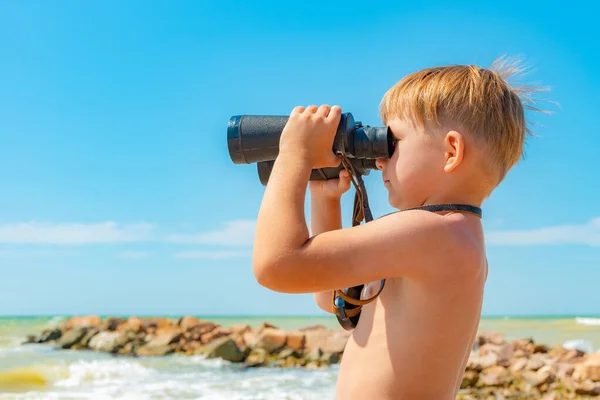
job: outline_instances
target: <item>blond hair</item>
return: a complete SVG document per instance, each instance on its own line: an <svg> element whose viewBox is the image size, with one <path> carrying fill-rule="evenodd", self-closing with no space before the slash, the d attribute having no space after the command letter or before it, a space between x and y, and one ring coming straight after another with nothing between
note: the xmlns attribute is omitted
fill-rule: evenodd
<svg viewBox="0 0 600 400"><path fill-rule="evenodd" d="M486 169L495 174L496 185L502 181L510 169L521 159L526 136L532 133L525 120L525 109L545 112L533 106L532 94L547 89L530 85L510 86L507 80L523 72L525 68L521 67L518 60L511 61L501 56L487 69L472 65L459 65L443 66L424 69L406 76L387 91L382 100L380 108L380 114L384 124L395 117L412 121L422 127L429 126L432 122L441 127L446 122L452 122L465 130L486 153Z"/></svg>

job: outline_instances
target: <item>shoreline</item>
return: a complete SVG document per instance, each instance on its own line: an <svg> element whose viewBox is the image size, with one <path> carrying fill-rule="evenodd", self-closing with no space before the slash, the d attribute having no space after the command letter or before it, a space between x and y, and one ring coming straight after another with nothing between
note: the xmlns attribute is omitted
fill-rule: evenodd
<svg viewBox="0 0 600 400"><path fill-rule="evenodd" d="M314 369L337 364L341 361L345 345L351 333L339 327L332 328L319 324L292 329L284 329L263 320L257 328L243 323L226 327L218 323L218 319L235 319L230 317L216 318L212 321L191 316L174 318L156 317L115 317L83 316L68 318L37 334L29 335L25 343L45 343L59 349L97 351L124 357L160 357L172 354L199 355L209 358L219 358L246 368L291 368ZM588 352L578 349L569 349L559 345L552 346L535 342L532 338L506 339L502 333L493 331L480 331L464 374L458 399L475 399L494 394L499 396L550 400L596 398L600 395L600 352ZM292 319L305 317L283 317Z"/></svg>
<svg viewBox="0 0 600 400"><path fill-rule="evenodd" d="M248 314L225 314L221 315L201 314L157 314L127 313L123 314L115 313L107 314L92 314L103 319L112 317L123 318L128 318L134 316L141 318L181 318L187 316L192 316L201 319L209 320L214 319L261 319L265 320L270 319L330 319L333 317L329 314L304 315ZM482 315L480 319L485 320L518 319L570 319L585 318L600 319L600 314L592 314L579 313L575 314L528 314L506 315ZM72 318L81 314L71 314L51 313L49 314L4 314L0 315L0 320L5 319L25 319L46 318L50 319L55 318Z"/></svg>

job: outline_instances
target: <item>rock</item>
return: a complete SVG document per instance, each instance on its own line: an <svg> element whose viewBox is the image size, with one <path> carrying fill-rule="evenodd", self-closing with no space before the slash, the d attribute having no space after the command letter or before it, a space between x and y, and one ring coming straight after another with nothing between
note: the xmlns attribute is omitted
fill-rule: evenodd
<svg viewBox="0 0 600 400"><path fill-rule="evenodd" d="M325 352L332 353L342 353L344 350L351 332L343 330L331 330L319 328L308 330L303 330L305 337L305 351L309 352L315 348L319 348Z"/></svg>
<svg viewBox="0 0 600 400"><path fill-rule="evenodd" d="M581 382L575 384L575 392L577 395L592 396L600 396L600 384L588 380Z"/></svg>
<svg viewBox="0 0 600 400"><path fill-rule="evenodd" d="M69 319L63 323L61 327L63 331L66 331L75 328L98 328L102 323L102 319L98 316L76 316Z"/></svg>
<svg viewBox="0 0 600 400"><path fill-rule="evenodd" d="M541 368L546 364L544 360L540 357L533 357L528 360L528 361L525 367L525 369L529 370L536 371Z"/></svg>
<svg viewBox="0 0 600 400"><path fill-rule="evenodd" d="M285 349L281 351L278 353L278 357L283 359L291 356L298 356L298 353L294 350L290 348L285 348Z"/></svg>
<svg viewBox="0 0 600 400"><path fill-rule="evenodd" d="M539 387L546 383L551 383L553 380L551 373L547 371L541 371L536 372L528 370L526 370L521 373L521 378L527 381L527 383L533 387Z"/></svg>
<svg viewBox="0 0 600 400"><path fill-rule="evenodd" d="M64 349L68 349L75 345L82 339L86 336L87 332L87 328L75 328L68 331L63 335L62 335L58 341L59 346Z"/></svg>
<svg viewBox="0 0 600 400"><path fill-rule="evenodd" d="M184 355L190 355L199 354L199 352L202 348L203 345L198 341L191 341L183 344L180 348L175 350L181 352L186 354Z"/></svg>
<svg viewBox="0 0 600 400"><path fill-rule="evenodd" d="M125 345L130 339L129 334L122 332L115 332L104 331L100 332L90 339L88 346L92 350L108 352L115 352L121 347Z"/></svg>
<svg viewBox="0 0 600 400"><path fill-rule="evenodd" d="M509 374L506 368L501 366L493 366L483 370L479 375L478 386L501 386L509 381Z"/></svg>
<svg viewBox="0 0 600 400"><path fill-rule="evenodd" d="M577 380L581 381L585 380L596 381L600 381L600 360L592 359L588 359L581 363L576 365L573 373L573 377Z"/></svg>
<svg viewBox="0 0 600 400"><path fill-rule="evenodd" d="M482 371L482 370L496 365L498 358L497 354L492 352L488 353L484 356L482 356L475 352L472 352L470 356L468 361L467 368L473 370L478 371Z"/></svg>
<svg viewBox="0 0 600 400"><path fill-rule="evenodd" d="M202 324L206 322L204 321L203 321L196 317L192 316L185 316L181 318L180 318L177 324L182 331L186 331L192 329L197 326Z"/></svg>
<svg viewBox="0 0 600 400"><path fill-rule="evenodd" d="M275 329L279 329L279 328L269 323L265 322L263 322L257 329L257 333L260 334L264 329L268 328Z"/></svg>
<svg viewBox="0 0 600 400"><path fill-rule="evenodd" d="M476 371L472 370L467 370L463 375L463 376L460 388L462 389L467 388L474 387L478 381L479 377L478 373Z"/></svg>
<svg viewBox="0 0 600 400"><path fill-rule="evenodd" d="M219 327L215 324L210 322L204 322L191 328L189 330L192 340L198 341L202 341L202 336L207 334L218 328Z"/></svg>
<svg viewBox="0 0 600 400"><path fill-rule="evenodd" d="M118 318L112 317L111 318L107 318L100 326L100 330L107 331L114 331L118 329L120 325L126 322L126 319L122 318Z"/></svg>
<svg viewBox="0 0 600 400"><path fill-rule="evenodd" d="M565 362L575 363L581 361L585 353L579 350L575 349L571 350L568 350L567 353L563 354L560 358L559 360Z"/></svg>
<svg viewBox="0 0 600 400"><path fill-rule="evenodd" d="M266 361L266 351L263 349L259 348L255 348L250 352L245 361L245 365L248 367L256 367L265 365Z"/></svg>
<svg viewBox="0 0 600 400"><path fill-rule="evenodd" d="M257 337L254 332L250 331L249 331L242 333L242 337L247 347L255 347L258 338Z"/></svg>
<svg viewBox="0 0 600 400"><path fill-rule="evenodd" d="M540 400L558 400L562 399L559 394L555 392L551 392L544 395Z"/></svg>
<svg viewBox="0 0 600 400"><path fill-rule="evenodd" d="M321 365L326 365L335 364L339 363L339 362L341 358L339 354L340 353L324 353L319 359Z"/></svg>
<svg viewBox="0 0 600 400"><path fill-rule="evenodd" d="M164 329L173 327L175 324L172 319L166 318L149 318L142 320L142 328L147 332L153 332L159 329Z"/></svg>
<svg viewBox="0 0 600 400"><path fill-rule="evenodd" d="M311 361L317 361L322 357L323 353L320 348L316 347L318 348L314 348L305 355L306 360Z"/></svg>
<svg viewBox="0 0 600 400"><path fill-rule="evenodd" d="M228 361L235 362L239 362L243 361L249 355L241 350L234 341L229 337L222 337L204 346L200 353L200 354L204 354L209 358L221 358Z"/></svg>
<svg viewBox="0 0 600 400"><path fill-rule="evenodd" d="M489 343L497 345L501 345L505 343L504 335L500 332L494 331L483 331L478 333L476 340L480 347L481 346L487 343Z"/></svg>
<svg viewBox="0 0 600 400"><path fill-rule="evenodd" d="M242 335L247 332L251 332L253 330L252 329L249 325L245 324L235 324L229 327L229 329L232 334L238 334Z"/></svg>
<svg viewBox="0 0 600 400"><path fill-rule="evenodd" d="M170 354L174 351L172 347L168 345L156 345L154 346L144 345L136 349L131 349L132 352L141 357L150 357L163 356L167 354Z"/></svg>
<svg viewBox="0 0 600 400"><path fill-rule="evenodd" d="M306 363L305 366L306 369L316 369L320 368L320 365L318 361L310 361Z"/></svg>
<svg viewBox="0 0 600 400"><path fill-rule="evenodd" d="M54 329L50 330L47 330L43 331L39 338L36 341L36 343L46 343L54 341L58 339L62 336L62 331L59 329Z"/></svg>
<svg viewBox="0 0 600 400"><path fill-rule="evenodd" d="M486 343L479 348L479 352L483 357L489 353L495 353L497 356L496 364L507 367L510 365L514 352L514 344L510 343L505 343L501 345L498 345L490 343Z"/></svg>
<svg viewBox="0 0 600 400"><path fill-rule="evenodd" d="M144 331L144 321L137 317L131 316L124 322L118 326L117 330L121 332L127 332L140 333Z"/></svg>
<svg viewBox="0 0 600 400"><path fill-rule="evenodd" d="M171 327L167 328L163 328L157 331L154 335L147 337L147 342L146 346L153 347L159 347L168 345L177 341L181 335L181 331L175 327Z"/></svg>
<svg viewBox="0 0 600 400"><path fill-rule="evenodd" d="M267 327L262 330L258 338L256 345L257 347L265 349L267 352L271 353L276 352L284 347L286 343L286 335L285 331L281 329L269 328Z"/></svg>
<svg viewBox="0 0 600 400"><path fill-rule="evenodd" d="M286 345L287 347L297 351L301 351L304 349L306 342L306 336L303 332L297 331L292 331L287 334L287 340Z"/></svg>
<svg viewBox="0 0 600 400"><path fill-rule="evenodd" d="M534 344L533 347L533 353L547 353L549 349L549 347L543 344Z"/></svg>
<svg viewBox="0 0 600 400"><path fill-rule="evenodd" d="M100 332L99 328L93 328L89 329L86 329L86 333L84 337L76 344L71 347L74 349L85 349L89 348L89 343L92 337L93 337Z"/></svg>
<svg viewBox="0 0 600 400"><path fill-rule="evenodd" d="M520 357L522 358L513 359L513 360L509 369L511 373L515 373L520 371L524 369L528 363L528 359L524 357Z"/></svg>
<svg viewBox="0 0 600 400"><path fill-rule="evenodd" d="M247 350L245 349L249 349L251 350L249 346L247 346L241 334L237 333L234 333L230 335L230 337L236 344L240 350L245 351Z"/></svg>
<svg viewBox="0 0 600 400"><path fill-rule="evenodd" d="M219 326L206 333L201 335L200 338L201 343L206 344L204 343L209 343L219 338L228 336L232 333L227 329Z"/></svg>
<svg viewBox="0 0 600 400"><path fill-rule="evenodd" d="M559 362L557 366L556 376L561 380L572 376L574 370L574 366L573 365L569 363Z"/></svg>

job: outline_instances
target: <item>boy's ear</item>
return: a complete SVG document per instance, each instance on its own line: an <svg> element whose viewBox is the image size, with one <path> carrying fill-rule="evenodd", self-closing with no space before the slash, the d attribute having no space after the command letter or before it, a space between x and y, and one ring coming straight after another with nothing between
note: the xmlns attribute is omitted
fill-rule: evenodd
<svg viewBox="0 0 600 400"><path fill-rule="evenodd" d="M463 159L465 148L465 140L462 134L456 131L450 130L446 135L444 140L445 158L445 164L444 169L446 172L450 172L459 166Z"/></svg>

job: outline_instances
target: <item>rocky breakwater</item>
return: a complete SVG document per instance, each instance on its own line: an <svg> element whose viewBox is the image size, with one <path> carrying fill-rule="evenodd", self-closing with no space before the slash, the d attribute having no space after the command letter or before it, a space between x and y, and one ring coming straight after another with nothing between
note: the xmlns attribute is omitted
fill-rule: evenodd
<svg viewBox="0 0 600 400"><path fill-rule="evenodd" d="M106 352L117 355L143 357L177 354L190 355L203 355L209 358L219 358L248 367L295 367L314 368L339 363L346 343L350 334L342 329L332 330L320 325L285 331L265 322L255 329L247 325L236 325L225 327L215 323L188 316L176 319L166 318L101 318L97 316L72 317L52 329L45 330L38 335L29 336L26 343L46 343L61 349L88 350Z"/></svg>
<svg viewBox="0 0 600 400"><path fill-rule="evenodd" d="M533 399L552 400L600 398L600 353L588 353L575 349L566 349L561 346L549 347L543 344L536 343L531 339L517 339L508 341L498 332L482 332L478 336L461 384L461 390L457 398L462 400L481 399Z"/></svg>
<svg viewBox="0 0 600 400"><path fill-rule="evenodd" d="M293 367L314 368L339 363L350 333L341 329L332 330L320 325L287 331L265 323L254 329L247 325L221 326L212 322L188 316L179 319L157 318L107 318L103 320L96 316L71 318L58 326L28 338L28 343L50 343L58 348L100 351L126 356L146 357L172 354L195 355L204 355L208 358L222 358L243 367ZM479 332L466 368L457 398L463 400L483 399L488 400L533 399L551 400L600 398L600 353L587 353L574 349L566 349L560 346L550 347L527 338L507 340L499 332Z"/></svg>

